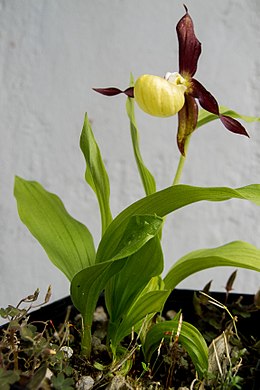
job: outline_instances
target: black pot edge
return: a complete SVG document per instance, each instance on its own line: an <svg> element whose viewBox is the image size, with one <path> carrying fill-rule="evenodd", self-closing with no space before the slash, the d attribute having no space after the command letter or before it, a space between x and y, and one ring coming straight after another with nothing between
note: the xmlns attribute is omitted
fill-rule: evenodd
<svg viewBox="0 0 260 390"><path fill-rule="evenodd" d="M64 321L67 310L70 305L71 307L72 313L77 313L77 311L73 304L70 296L66 296L55 301L51 303L47 304L36 310L29 313L30 318L30 322L35 321L44 321L51 320L55 323ZM181 289L176 289L171 292L169 297L166 302L163 312L173 309L176 311L182 310L182 311L186 317L190 311L193 311L193 299L194 293L199 293L199 290ZM233 301L237 301L241 296L243 304L248 305L253 304L254 300L254 294L233 293L229 293L227 302ZM210 295L217 300L222 303L226 303L226 293L222 292L210 292ZM101 294L98 301L97 306L104 305L104 294ZM0 326L0 330L8 325L7 323ZM260 319L260 311L258 311L259 315L259 321Z"/></svg>

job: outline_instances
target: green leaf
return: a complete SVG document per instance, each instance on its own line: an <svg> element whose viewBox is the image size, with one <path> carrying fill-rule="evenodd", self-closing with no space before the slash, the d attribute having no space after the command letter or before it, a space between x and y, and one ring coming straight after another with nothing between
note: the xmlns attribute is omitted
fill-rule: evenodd
<svg viewBox="0 0 260 390"><path fill-rule="evenodd" d="M220 106L220 113L231 117L237 119L241 119L249 123L252 122L260 121L260 117L247 116L243 115L240 114L224 106ZM216 119L218 119L218 116L211 113L203 109L199 110L198 120L196 128L198 128Z"/></svg>
<svg viewBox="0 0 260 390"><path fill-rule="evenodd" d="M115 330L115 332L111 340L112 345L116 346L126 336L131 333L132 328L136 323L137 325L140 320L144 320L147 315L151 313L156 313L161 311L170 292L169 290L159 290L155 291L149 291L144 294L140 295L137 300L133 301L133 304L130 309L125 315L122 320L122 321ZM115 324L109 324L113 326ZM136 332L138 329L135 329Z"/></svg>
<svg viewBox="0 0 260 390"><path fill-rule="evenodd" d="M85 178L87 182L91 187L95 193L97 197L99 205L101 217L102 229L102 236L112 220L112 215L111 215L109 199L110 197L110 188L109 179L102 158L99 148L94 137L90 123L88 119L87 114L85 114L85 118L80 140L80 146L86 161L86 167Z"/></svg>
<svg viewBox="0 0 260 390"><path fill-rule="evenodd" d="M5 370L4 368L0 367L0 386L2 390L8 390L10 389L10 385L13 384L19 380L20 376L18 372L13 370Z"/></svg>
<svg viewBox="0 0 260 390"><path fill-rule="evenodd" d="M36 335L37 327L31 324L26 324L26 322L20 326L20 333L21 339L27 341L34 342L34 338Z"/></svg>
<svg viewBox="0 0 260 390"><path fill-rule="evenodd" d="M190 356L196 369L201 380L207 370L208 366L208 349L205 341L203 337L196 327L184 321L183 321L180 329L180 333L178 341L180 342ZM156 324L148 331L143 348L145 359L149 362L151 358L153 353L157 350L163 338L164 339L170 339L176 335L177 333L179 323L177 318L177 320L167 321Z"/></svg>
<svg viewBox="0 0 260 390"><path fill-rule="evenodd" d="M73 390L74 388L74 380L71 378L65 378L64 374L62 373L58 373L58 374L55 378L54 374L51 378L51 381L53 386L55 390Z"/></svg>
<svg viewBox="0 0 260 390"><path fill-rule="evenodd" d="M128 117L130 121L130 127L132 143L134 154L138 169L139 173L146 195L150 195L156 191L156 185L154 177L145 165L142 158L140 150L139 141L139 132L136 123L134 107L134 99L130 98L127 98L126 105L126 109ZM134 86L134 80L131 74L130 81L130 86Z"/></svg>
<svg viewBox="0 0 260 390"><path fill-rule="evenodd" d="M137 308L140 304L141 301L142 303L143 296L151 292L160 291L164 291L165 293L165 301L166 301L167 298L170 292L169 290L166 291L164 283L160 274L159 276L152 277L149 281L145 287L141 292L138 297L133 303L132 306L129 311L132 311L132 307L136 306ZM146 334L151 325L151 322L154 316L157 312L162 312L163 307L165 302L164 303L162 300L161 302L157 302L159 306L160 303L160 308L157 308L156 312L151 312L151 313L147 315L138 322L134 324L134 328L136 333L139 333L141 342L143 342L146 336ZM154 299L156 300L157 299L156 295L154 295ZM162 294L157 295L160 297L161 295Z"/></svg>
<svg viewBox="0 0 260 390"><path fill-rule="evenodd" d="M83 349L87 350L83 353L90 354L91 333L92 316L99 296L101 292L110 278L122 269L125 263L126 259L121 259L116 261L112 260L94 265L84 269L75 275L71 283L71 297L74 305L80 312L82 314L84 326L82 343Z"/></svg>
<svg viewBox="0 0 260 390"><path fill-rule="evenodd" d="M106 301L110 319L108 331L108 337L113 347L118 345L121 340L130 332L132 328L139 321L145 318L148 314L163 310L162 309L169 292L167 291L160 291L157 295L154 291L159 290L159 281L153 277L160 275L163 269L163 255L158 237L155 237L146 244L136 253L128 258L124 267L117 275L110 280L105 290ZM150 283L154 280L154 283Z"/></svg>
<svg viewBox="0 0 260 390"><path fill-rule="evenodd" d="M163 255L158 237L156 237L145 244L139 251L128 257L125 265L121 272L111 279L106 287L106 302L111 322L120 322L131 306L138 295L145 287L152 277L162 274L163 268ZM144 316L147 314L144 310Z"/></svg>
<svg viewBox="0 0 260 390"><path fill-rule="evenodd" d="M87 357L89 357L91 352L91 331L92 319L98 298L101 292L110 278L121 270L125 263L125 259L119 259L121 260L104 262L86 268L75 275L71 283L71 296L73 304L81 313L83 321L83 332L81 344L82 353Z"/></svg>
<svg viewBox="0 0 260 390"><path fill-rule="evenodd" d="M240 241L236 241L216 248L204 249L194 251L184 256L175 263L166 276L164 280L166 288L174 289L178 283L179 283L187 277L196 272L209 268L219 266L224 266L241 267L260 272L260 250L248 243Z"/></svg>
<svg viewBox="0 0 260 390"><path fill-rule="evenodd" d="M22 316L27 313L25 309L20 309L9 304L7 308L1 308L0 311L0 315L4 318L13 317L17 317Z"/></svg>
<svg viewBox="0 0 260 390"><path fill-rule="evenodd" d="M260 206L260 185L255 184L236 189L225 187L209 187L211 188L196 187L185 185L177 185L169 187L139 200L124 210L113 220L102 239L97 252L97 261L101 261L112 257L115 249L122 238L122 233L126 227L130 216L138 214L154 214L162 217L176 210L193 203L205 200L217 202L222 201L226 201L233 198L248 200Z"/></svg>
<svg viewBox="0 0 260 390"><path fill-rule="evenodd" d="M82 314L84 327L82 342L82 351L86 356L90 356L91 344L91 326L93 313L100 293L105 287L110 278L119 272L126 263L128 257L140 250L144 245L156 235L161 225L161 218L150 216L137 216L131 219L125 231L117 250L112 259L98 263L83 270L76 274L71 283L71 294L72 300L75 306L80 312ZM132 237L132 231L135 227L140 230ZM131 236L131 245L129 245L129 240ZM146 234L141 234L143 229Z"/></svg>
<svg viewBox="0 0 260 390"><path fill-rule="evenodd" d="M55 266L57 267L71 280L76 273L95 262L95 250L92 237L88 229L82 224L70 216L66 210L61 200L55 195L47 191L38 182L28 181L16 176L15 183L14 194L17 201L18 212L21 220L25 224L32 234L40 243Z"/></svg>
<svg viewBox="0 0 260 390"><path fill-rule="evenodd" d="M38 368L34 373L32 377L26 386L26 390L33 390L42 388L41 385L46 377L47 370L47 366L48 365L44 364Z"/></svg>
<svg viewBox="0 0 260 390"><path fill-rule="evenodd" d="M126 228L122 233L122 237L118 244L114 249L110 257L115 260L131 255L135 253L146 243L153 237L158 234L163 223L163 219L156 215L130 215L127 221ZM101 261L104 260L108 260L105 258L103 259L96 259Z"/></svg>
<svg viewBox="0 0 260 390"><path fill-rule="evenodd" d="M127 258L124 268L117 275L110 279L105 289L106 306L110 317L110 325L109 338L113 344L114 335L117 331L123 317L127 316L127 311L130 309L139 293L143 290L152 277L160 274L163 270L163 257L160 242L156 236L159 232L164 220L160 217L148 215L139 215L130 217L122 239L120 241L118 246L115 251L117 254L112 258L115 260L120 257ZM143 311L143 317L146 317L147 311ZM130 327L134 325L133 322Z"/></svg>
<svg viewBox="0 0 260 390"><path fill-rule="evenodd" d="M0 308L0 316L4 319L8 317L8 313L6 309L2 308Z"/></svg>

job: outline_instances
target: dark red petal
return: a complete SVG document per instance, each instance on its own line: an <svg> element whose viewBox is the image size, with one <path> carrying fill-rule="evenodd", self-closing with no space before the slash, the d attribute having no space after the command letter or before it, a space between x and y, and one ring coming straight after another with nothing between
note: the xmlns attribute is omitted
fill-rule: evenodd
<svg viewBox="0 0 260 390"><path fill-rule="evenodd" d="M130 87L123 91L117 88L113 87L110 87L106 88L93 88L93 90L97 92L106 96L114 96L123 93L127 95L129 97L134 97L134 88L132 87Z"/></svg>
<svg viewBox="0 0 260 390"><path fill-rule="evenodd" d="M201 83L194 79L192 79L191 84L191 90L190 94L195 98L198 98L201 107L210 112L218 116L226 128L231 132L247 136L249 136L245 128L236 120L228 116L220 114L218 104L216 100L210 92L205 89Z"/></svg>
<svg viewBox="0 0 260 390"><path fill-rule="evenodd" d="M225 115L220 115L220 119L226 128L230 131L237 134L244 135L248 137L250 137L249 136L245 128L236 120L232 118Z"/></svg>
<svg viewBox="0 0 260 390"><path fill-rule="evenodd" d="M192 79L191 84L192 84L190 93L193 97L198 99L201 106L201 107L210 112L214 114L219 116L219 109L218 104L216 100L212 94L204 88L204 87L201 83L194 79Z"/></svg>
<svg viewBox="0 0 260 390"><path fill-rule="evenodd" d="M179 45L179 72L183 75L189 75L192 77L195 73L197 69L197 65L199 57L201 53L201 44L197 38L195 34L194 29L193 22L190 16L186 7L186 14L182 17L178 23L176 28L178 37Z"/></svg>
<svg viewBox="0 0 260 390"><path fill-rule="evenodd" d="M110 87L106 88L93 88L93 90L101 94L108 96L113 96L117 95L121 93L123 93L123 91L117 88L113 87Z"/></svg>
<svg viewBox="0 0 260 390"><path fill-rule="evenodd" d="M186 139L195 129L197 124L198 112L198 108L197 104L195 100L192 96L188 95L185 95L185 103L182 109L179 111L178 116L178 126L177 141L178 147L182 155L185 156L185 145Z"/></svg>
<svg viewBox="0 0 260 390"><path fill-rule="evenodd" d="M131 98L134 98L134 87L128 87L125 91L124 89L124 94Z"/></svg>

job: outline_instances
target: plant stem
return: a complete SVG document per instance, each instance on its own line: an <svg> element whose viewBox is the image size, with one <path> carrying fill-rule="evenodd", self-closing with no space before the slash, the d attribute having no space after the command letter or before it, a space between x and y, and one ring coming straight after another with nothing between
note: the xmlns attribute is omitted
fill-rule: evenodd
<svg viewBox="0 0 260 390"><path fill-rule="evenodd" d="M87 358L89 358L91 354L91 326L85 324L83 328L83 333L81 341L81 354L85 356Z"/></svg>
<svg viewBox="0 0 260 390"><path fill-rule="evenodd" d="M186 160L187 152L190 140L191 135L189 135L186 139L184 148L185 154L180 156L179 162L175 175L172 185L174 185L179 184L183 170L184 164Z"/></svg>

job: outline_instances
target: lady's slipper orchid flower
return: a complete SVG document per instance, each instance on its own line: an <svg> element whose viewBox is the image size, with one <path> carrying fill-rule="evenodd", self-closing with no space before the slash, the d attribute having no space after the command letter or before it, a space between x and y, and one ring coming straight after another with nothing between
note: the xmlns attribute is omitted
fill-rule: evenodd
<svg viewBox="0 0 260 390"><path fill-rule="evenodd" d="M185 85L185 80L179 73L170 73L168 72L164 79L158 76L148 75L144 75L138 78L135 84L134 91L135 99L141 109L147 113L154 116L163 117L173 116L174 115L181 110L185 102L185 91L188 89Z"/></svg>
<svg viewBox="0 0 260 390"><path fill-rule="evenodd" d="M172 116L178 113L178 124L177 143L180 151L184 156L185 152L185 143L186 139L196 128L198 116L198 106L195 98L199 101L201 107L213 114L217 115L228 130L235 133L248 136L244 127L236 120L220 113L218 103L211 93L206 90L202 84L193 77L196 72L198 60L201 53L201 44L195 35L193 22L185 6L186 13L180 20L176 27L179 45L179 72L172 73L168 72L164 78L158 76L148 75L142 75L136 81L134 87L127 88L124 92L117 88L96 88L93 90L108 96L112 96L123 93L132 98L134 97L137 103L142 110L151 115L161 117L167 117Z"/></svg>

